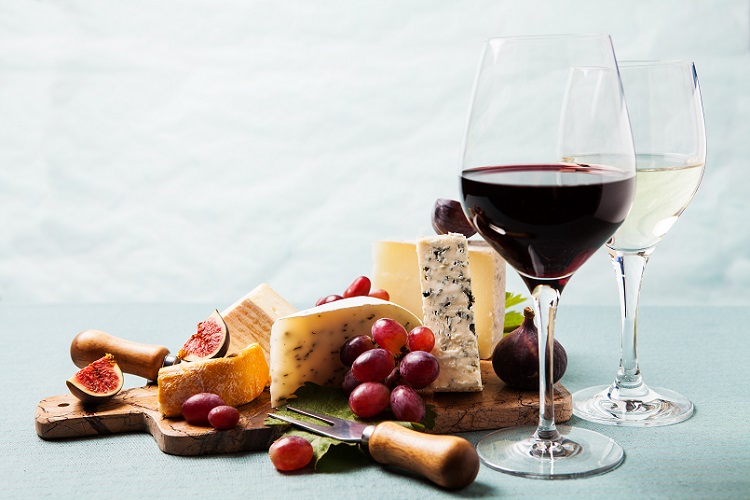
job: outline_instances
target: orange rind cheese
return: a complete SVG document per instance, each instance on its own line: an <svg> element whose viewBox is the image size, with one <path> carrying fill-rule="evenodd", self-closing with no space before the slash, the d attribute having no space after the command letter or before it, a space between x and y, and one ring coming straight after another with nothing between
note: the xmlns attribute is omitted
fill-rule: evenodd
<svg viewBox="0 0 750 500"><path fill-rule="evenodd" d="M181 407L184 401L194 394L209 392L219 395L227 405L236 407L247 403L257 398L270 383L270 372L261 346L254 342L233 356L189 363L182 363L160 369L158 376L158 402L160 412L167 417L176 417L181 415Z"/></svg>

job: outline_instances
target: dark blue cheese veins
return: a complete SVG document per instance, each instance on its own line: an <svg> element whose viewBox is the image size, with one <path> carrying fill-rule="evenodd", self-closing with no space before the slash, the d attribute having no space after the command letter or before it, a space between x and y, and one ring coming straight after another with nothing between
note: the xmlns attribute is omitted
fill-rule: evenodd
<svg viewBox="0 0 750 500"><path fill-rule="evenodd" d="M417 251L423 302L424 325L429 327L435 334L436 344L432 352L440 362L440 374L431 387L434 391L449 392L473 392L482 390L481 372L477 334L475 330L473 306L474 300L471 289L467 243L466 238L459 234L449 234L423 238L417 241Z"/></svg>

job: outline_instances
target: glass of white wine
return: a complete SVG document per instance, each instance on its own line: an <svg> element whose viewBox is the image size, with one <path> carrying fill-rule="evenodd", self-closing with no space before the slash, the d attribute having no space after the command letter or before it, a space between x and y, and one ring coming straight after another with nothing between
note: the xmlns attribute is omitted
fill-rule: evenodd
<svg viewBox="0 0 750 500"><path fill-rule="evenodd" d="M704 170L706 143L702 101L697 74L693 63L680 61L619 62L620 73L631 122L637 158L636 193L631 211L623 224L605 246L614 266L619 289L622 319L621 354L620 365L613 384L584 389L573 394L574 414L582 419L604 424L627 426L653 426L674 424L686 420L693 412L693 404L685 397L671 390L646 386L641 374L637 356L637 312L643 274L649 258L657 245L681 215L692 199L700 184Z"/></svg>

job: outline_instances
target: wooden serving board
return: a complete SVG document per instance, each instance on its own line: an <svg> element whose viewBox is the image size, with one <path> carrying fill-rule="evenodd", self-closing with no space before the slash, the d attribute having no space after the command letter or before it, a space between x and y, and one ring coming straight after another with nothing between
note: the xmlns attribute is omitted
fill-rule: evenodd
<svg viewBox="0 0 750 500"><path fill-rule="evenodd" d="M45 440L65 439L116 434L130 432L148 432L153 436L160 450L168 454L188 456L266 450L284 429L284 426L265 426L264 421L271 410L269 392L267 388L255 401L239 407L241 418L238 426L231 430L217 431L209 427L192 426L182 419L165 419L158 410L156 385L150 385L123 391L105 403L94 406L85 406L70 393L43 399L37 405L35 422L37 434ZM435 427L427 432L440 434L494 429L522 425L535 424L538 418L538 391L520 391L509 388L495 376L489 361L482 361L484 391L475 393L423 393L426 403L434 405L437 415ZM567 421L572 415L571 394L558 383L555 387L555 413L557 422Z"/></svg>

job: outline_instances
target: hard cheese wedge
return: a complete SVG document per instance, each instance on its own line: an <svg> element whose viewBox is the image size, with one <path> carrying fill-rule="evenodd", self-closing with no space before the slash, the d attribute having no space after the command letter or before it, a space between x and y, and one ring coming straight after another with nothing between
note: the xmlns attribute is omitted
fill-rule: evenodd
<svg viewBox="0 0 750 500"><path fill-rule="evenodd" d="M236 406L248 403L260 395L269 382L269 369L262 350L259 344L253 343L233 356L189 363L182 363L160 369L158 375L158 402L161 413L167 417L180 416L182 403L191 396L203 392L210 392L219 395L227 405Z"/></svg>
<svg viewBox="0 0 750 500"><path fill-rule="evenodd" d="M267 362L269 362L270 346L269 342L271 327L278 318L294 313L298 311L268 285L264 283L258 286L245 296L223 311L221 315L226 323L230 334L230 346L228 352L233 353L240 351L252 343L259 343L264 352Z"/></svg>
<svg viewBox="0 0 750 500"><path fill-rule="evenodd" d="M469 267L472 278L472 292L475 298L474 315L480 355L481 359L489 359L497 342L502 338L505 312L506 270L505 260L484 241L468 240L469 258ZM378 241L373 244L373 256L374 264L372 276L373 287L387 290L390 296L390 300L408 309L418 316L422 316L422 294L415 242Z"/></svg>
<svg viewBox="0 0 750 500"><path fill-rule="evenodd" d="M440 373L431 386L434 391L469 392L482 390L480 359L474 320L472 285L469 264L469 258L466 238L459 234L449 234L420 239L417 243L417 252L423 301L424 325L430 328L435 335L435 346L432 352L440 363Z"/></svg>
<svg viewBox="0 0 750 500"><path fill-rule="evenodd" d="M360 335L371 335L372 323L381 318L392 318L409 330L421 324L419 318L406 309L394 303L370 297L354 297L322 305L281 318L275 322L271 331L271 360L270 367L271 379L270 394L272 407L282 406L296 390L308 381L325 386L341 385L347 369L340 361L339 350L348 339Z"/></svg>

